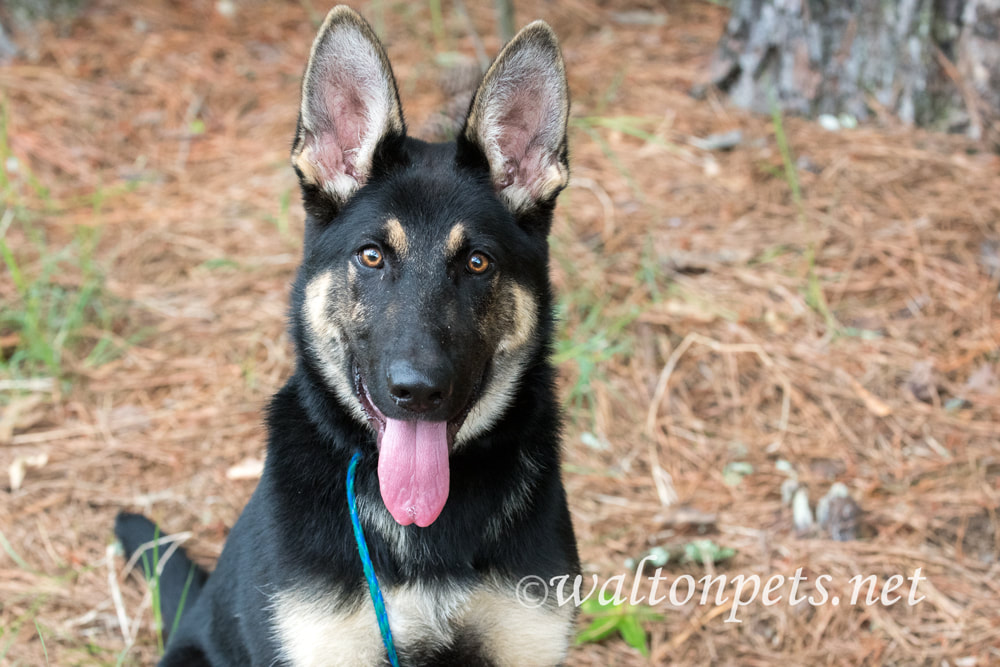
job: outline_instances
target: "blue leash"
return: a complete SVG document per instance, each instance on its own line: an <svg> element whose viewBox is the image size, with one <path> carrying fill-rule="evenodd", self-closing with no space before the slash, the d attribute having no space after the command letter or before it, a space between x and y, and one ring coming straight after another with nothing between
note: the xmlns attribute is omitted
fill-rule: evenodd
<svg viewBox="0 0 1000 667"><path fill-rule="evenodd" d="M374 607L380 632L392 667L399 667L400 663L397 656L381 591L374 570L358 514L354 487L357 465L361 457L360 452L356 450L350 462L347 477L347 496L349 511L356 543Z"/></svg>

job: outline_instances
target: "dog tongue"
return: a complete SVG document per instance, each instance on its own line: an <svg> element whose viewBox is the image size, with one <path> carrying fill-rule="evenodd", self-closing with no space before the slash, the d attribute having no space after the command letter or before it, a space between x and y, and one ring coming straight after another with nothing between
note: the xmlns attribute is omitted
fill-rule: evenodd
<svg viewBox="0 0 1000 667"><path fill-rule="evenodd" d="M447 422L411 422L387 418L381 441L378 465L378 472L382 499L393 518L402 525L416 524L421 527L427 527L440 515L449 494L449 471L447 429Z"/></svg>

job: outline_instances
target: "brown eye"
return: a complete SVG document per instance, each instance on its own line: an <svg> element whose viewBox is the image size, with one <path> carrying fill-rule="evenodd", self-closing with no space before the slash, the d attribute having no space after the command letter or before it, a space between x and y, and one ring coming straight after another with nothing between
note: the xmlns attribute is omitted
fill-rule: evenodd
<svg viewBox="0 0 1000 667"><path fill-rule="evenodd" d="M469 256L467 263L467 268L471 273L479 275L484 274L491 266L491 261L487 256L480 252L476 252Z"/></svg>
<svg viewBox="0 0 1000 667"><path fill-rule="evenodd" d="M381 251L375 246L366 246L359 251L358 256L361 263L366 267L376 269L382 267L384 262Z"/></svg>

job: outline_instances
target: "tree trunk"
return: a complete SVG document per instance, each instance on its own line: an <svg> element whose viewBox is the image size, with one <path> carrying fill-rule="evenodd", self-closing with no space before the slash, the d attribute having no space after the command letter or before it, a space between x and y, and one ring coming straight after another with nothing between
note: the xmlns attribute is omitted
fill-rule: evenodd
<svg viewBox="0 0 1000 667"><path fill-rule="evenodd" d="M1000 148L1000 0L735 0L731 16L712 65L711 83L728 93L733 104L767 113L775 102L784 111L812 116L820 114L848 114L864 121L875 111L888 111L907 123L969 133L975 139L987 138Z"/></svg>
<svg viewBox="0 0 1000 667"><path fill-rule="evenodd" d="M516 32L515 12L513 0L495 0L495 8L498 25L498 32L501 44L505 44L511 40Z"/></svg>

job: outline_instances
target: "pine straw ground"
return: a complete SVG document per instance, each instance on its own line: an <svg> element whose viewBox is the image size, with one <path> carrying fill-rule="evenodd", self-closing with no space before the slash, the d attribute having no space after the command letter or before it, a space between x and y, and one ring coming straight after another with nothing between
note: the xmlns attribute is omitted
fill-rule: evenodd
<svg viewBox="0 0 1000 667"><path fill-rule="evenodd" d="M663 619L647 623L653 664L886 664L985 665L1000 662L1000 499L997 264L999 160L954 138L900 128L884 117L876 126L830 134L812 122L784 119L802 200L794 198L771 120L728 110L717 99L695 100L686 93L703 78L726 13L706 2L569 2L519 7L519 19L546 18L563 39L573 96L573 185L562 197L554 233L553 271L565 320L558 353L569 414L565 476L584 567L605 582L655 545L676 554L703 537L736 554L711 566L673 557L662 572L669 583L684 575L804 576L797 594L818 596L817 576L843 604L789 604L790 584L734 614L732 602L701 604L660 604ZM314 31L306 3L239 3L229 18L208 0L97 1L60 31L42 25L38 45L0 71L9 155L6 241L27 277L38 276L40 229L55 249L94 227L104 316L79 329L60 364L68 384L1 377L0 468L27 466L22 483L0 482L0 662L22 665L116 664L134 632L125 664L152 664L157 651L144 587L109 550L113 517L120 507L145 511L171 531L192 531L186 546L210 565L254 486L253 469L264 453L260 411L293 362L284 328L287 288L298 258L302 219L287 153L295 119L299 78ZM434 53L475 51L462 15L446 11L444 32L434 37L425 4L383 9L382 23L412 129L420 128L443 103ZM839 480L862 508L855 539L834 542L823 529L796 531L780 487L795 475L814 503ZM905 580L900 603L849 604L852 575L877 575L880 587L893 575L912 576L918 567L923 577L911 606ZM573 649L569 665L647 664L638 652L616 637ZM62 262L50 283L71 293L84 282L85 262ZM731 152L705 151L693 140L738 128L743 141ZM498 46L489 10L470 6L471 19L492 54ZM26 306L5 272L0 293L5 310ZM0 333L5 359L27 343L9 326ZM114 354L86 359L102 338Z"/></svg>

